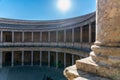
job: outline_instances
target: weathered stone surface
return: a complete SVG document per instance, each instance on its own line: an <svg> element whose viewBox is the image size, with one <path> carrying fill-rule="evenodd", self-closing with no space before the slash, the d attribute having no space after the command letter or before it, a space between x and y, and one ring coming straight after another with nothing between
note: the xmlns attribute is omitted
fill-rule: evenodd
<svg viewBox="0 0 120 80"><path fill-rule="evenodd" d="M77 69L92 73L105 77L111 78L112 79L117 78L114 80L119 80L120 78L119 73L120 75L120 71L118 67L112 67L104 65L102 66L103 65L98 65L98 63L94 63L96 62L90 57L89 57L87 58L86 58L79 60L76 61L76 65Z"/></svg>
<svg viewBox="0 0 120 80"><path fill-rule="evenodd" d="M90 57L89 57L79 60L76 61L76 68L83 71L92 73L105 77L109 78L113 80L120 80L120 22L119 24L120 18L120 0L97 0L97 15L96 36L96 41L94 45L92 47L93 52L90 53ZM76 78L76 80L78 80L81 78ZM93 79L96 80L100 80L98 79ZM80 74L79 74L80 76L82 75ZM74 79L69 79L72 80Z"/></svg>
<svg viewBox="0 0 120 80"><path fill-rule="evenodd" d="M120 0L97 0L97 29L96 33L97 33L96 39L97 39L96 41L100 42L101 45L105 45L110 43L111 45L117 43L116 47L118 45L120 44L118 44L120 41L120 34L119 36L120 32L120 21L119 23L120 19Z"/></svg>
<svg viewBox="0 0 120 80"><path fill-rule="evenodd" d="M77 69L75 65L70 67L69 67L64 70L64 74L67 78L68 80L72 80L80 76L78 72L77 73Z"/></svg>
<svg viewBox="0 0 120 80"><path fill-rule="evenodd" d="M75 65L74 65L72 66L71 66L65 69L64 72L64 73L68 79L69 80L111 80L109 79L98 76L94 74L84 72L77 69Z"/></svg>
<svg viewBox="0 0 120 80"><path fill-rule="evenodd" d="M97 74L98 74L105 77L111 77L112 75L112 80L114 75L115 80L119 80L120 78L119 73L120 75L120 42L119 44L120 40L120 22L119 24L120 18L120 1L118 0L97 0L97 6L98 4L97 11L97 23L96 40L95 45L92 46L93 53L90 54L90 57L91 55L93 61L97 63L96 64L100 67L97 70ZM90 72L92 72L91 70Z"/></svg>

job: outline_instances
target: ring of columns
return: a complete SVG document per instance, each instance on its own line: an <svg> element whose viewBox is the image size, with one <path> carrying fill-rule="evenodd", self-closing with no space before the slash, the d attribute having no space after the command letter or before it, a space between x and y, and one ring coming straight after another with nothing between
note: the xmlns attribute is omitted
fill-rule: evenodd
<svg viewBox="0 0 120 80"><path fill-rule="evenodd" d="M52 66L57 68L69 66L74 64L77 59L83 58L88 56L91 50L90 46L92 45L95 40L95 13L91 13L86 15L74 18L62 20L41 21L34 21L20 20L16 20L10 19L0 18L0 67L9 66L32 66L36 65L41 66L48 65L46 66L51 67Z"/></svg>

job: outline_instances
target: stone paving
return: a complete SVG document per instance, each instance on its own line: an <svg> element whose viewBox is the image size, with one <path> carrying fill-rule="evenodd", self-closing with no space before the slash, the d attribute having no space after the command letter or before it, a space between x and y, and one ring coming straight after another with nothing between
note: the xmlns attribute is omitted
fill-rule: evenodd
<svg viewBox="0 0 120 80"><path fill-rule="evenodd" d="M51 79L49 80L66 80L66 79L63 75L63 69L50 68L46 67L17 67L9 68L11 67L6 67L1 69L0 70L0 80L48 80L45 78L50 77Z"/></svg>

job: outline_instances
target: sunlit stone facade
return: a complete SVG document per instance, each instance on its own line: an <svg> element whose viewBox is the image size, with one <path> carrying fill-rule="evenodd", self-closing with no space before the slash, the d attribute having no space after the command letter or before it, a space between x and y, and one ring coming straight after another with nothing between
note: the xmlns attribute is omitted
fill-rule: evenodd
<svg viewBox="0 0 120 80"><path fill-rule="evenodd" d="M10 19L0 18L0 67L9 66L13 67L16 66L46 66L50 67L63 68L74 64L76 60L89 56L89 52L92 50L90 48L93 43L95 40L95 13L92 13L79 17L68 19L61 20L41 21L18 20Z"/></svg>

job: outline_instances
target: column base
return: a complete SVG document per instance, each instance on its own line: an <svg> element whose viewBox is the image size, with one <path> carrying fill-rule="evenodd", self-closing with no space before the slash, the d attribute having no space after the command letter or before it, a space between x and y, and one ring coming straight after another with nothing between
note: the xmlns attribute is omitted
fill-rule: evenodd
<svg viewBox="0 0 120 80"><path fill-rule="evenodd" d="M88 73L77 69L76 65L72 65L74 66L67 67L64 71L64 74L68 80L111 80L109 79L98 76L94 74Z"/></svg>
<svg viewBox="0 0 120 80"><path fill-rule="evenodd" d="M113 80L120 80L120 68L116 68L109 66L102 66L98 64L94 61L93 60L91 57L89 57L79 60L76 61L76 66L78 70L80 70L91 73L99 75L105 77L109 78Z"/></svg>

